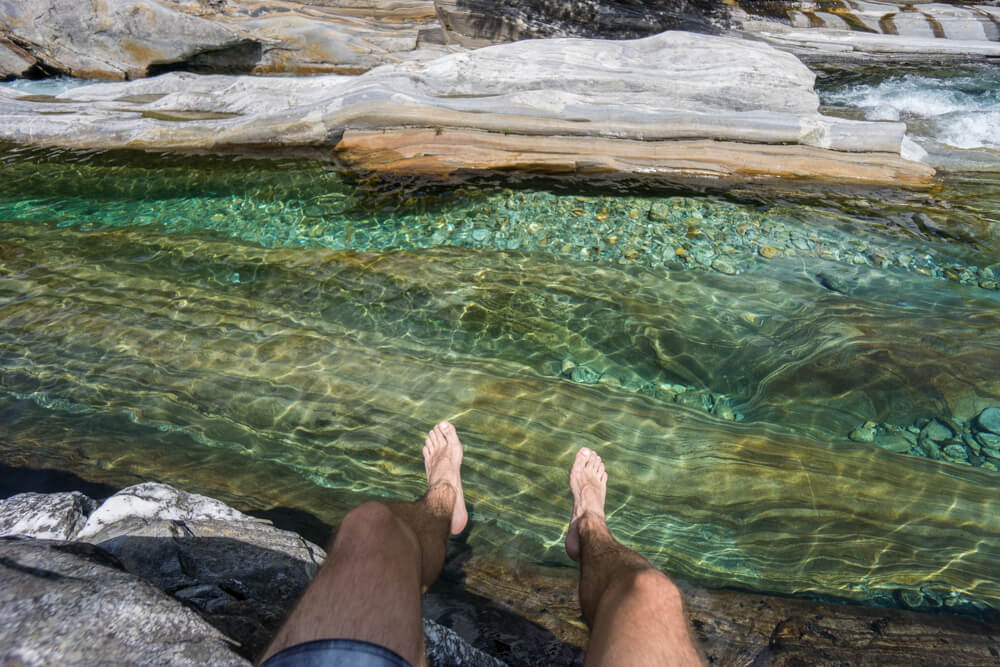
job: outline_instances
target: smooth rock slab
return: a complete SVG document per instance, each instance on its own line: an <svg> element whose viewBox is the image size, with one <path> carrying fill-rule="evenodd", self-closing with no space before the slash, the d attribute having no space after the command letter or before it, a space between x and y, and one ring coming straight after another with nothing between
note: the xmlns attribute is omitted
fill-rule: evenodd
<svg viewBox="0 0 1000 667"><path fill-rule="evenodd" d="M45 665L141 664L146 665L221 665L243 666L250 664L231 650L224 637L196 614L152 585L119 568L112 557L86 544L5 538L0 541L0 659L4 664Z"/></svg>
<svg viewBox="0 0 1000 667"><path fill-rule="evenodd" d="M547 163L580 163L574 169L583 173L597 159L597 172L634 171L621 157L643 154L641 168L656 176L690 170L716 179L722 174L743 180L762 177L834 180L832 163L842 164L855 182L900 183L928 182L932 170L898 158L904 145L905 124L836 119L819 114L813 74L795 57L763 44L739 39L671 32L633 41L566 39L526 41L448 55L431 61L384 66L357 77L330 75L305 79L172 74L137 82L79 87L52 99L28 98L0 89L0 139L20 143L91 149L122 148L189 151L226 150L240 151L326 149L337 145L347 164L372 165L383 162L383 156L359 153L360 143L337 142L352 130L390 131L402 138L412 128L428 128L446 136L457 169L481 170L491 160L478 159L486 142L480 129L535 147L539 136L559 144L550 160L531 156L506 163L502 169L564 171ZM669 163L673 157L690 154L691 167ZM816 153L776 150L790 147L825 149ZM661 165L655 151L667 151L667 162ZM613 140L620 142L607 156L603 154ZM673 143L684 140L706 140L705 144ZM392 171L399 171L403 162L395 160Z"/></svg>
<svg viewBox="0 0 1000 667"><path fill-rule="evenodd" d="M866 61L925 62L939 60L988 60L1000 57L1000 42L978 40L940 39L932 36L914 37L822 28L794 28L774 22L748 22L744 24L744 31L777 47L790 52L809 62Z"/></svg>

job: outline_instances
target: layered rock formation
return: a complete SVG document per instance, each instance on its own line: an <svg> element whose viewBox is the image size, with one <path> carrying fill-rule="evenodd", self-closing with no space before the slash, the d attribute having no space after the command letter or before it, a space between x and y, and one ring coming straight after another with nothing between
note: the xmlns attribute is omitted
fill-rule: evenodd
<svg viewBox="0 0 1000 667"><path fill-rule="evenodd" d="M996 51L981 41L997 39L997 7L981 4L846 2L837 4L792 2L742 3L748 13L765 21L750 20L737 6L717 0L661 0L647 4L615 0L519 0L399 0L389 3L373 0L114 0L100 3L75 3L68 0L21 0L4 4L0 32L0 77L62 73L80 77L130 79L177 69L207 73L359 73L384 63L433 58L447 51L520 39L546 37L637 38L675 29L714 34L738 26L777 45L814 59L869 58L876 53L909 60L944 55L963 58L996 56Z"/></svg>
<svg viewBox="0 0 1000 667"><path fill-rule="evenodd" d="M798 2L741 3L752 16L766 9L764 20L738 20L746 33L794 53L810 62L825 64L841 62L919 62L949 60L980 60L1000 57L1000 34L997 27L1000 8L989 4L917 2L902 3L873 1L844 0L838 3Z"/></svg>
<svg viewBox="0 0 1000 667"><path fill-rule="evenodd" d="M90 78L131 79L176 69L216 73L234 72L275 73L361 72L383 63L428 58L456 46L475 46L516 39L556 36L633 38L678 28L706 32L725 24L726 7L712 0L673 0L641 4L612 0L470 2L465 0L438 3L431 0L313 0L305 2L278 0L110 0L100 3L77 3L66 0L22 0L4 3L0 39L0 78L31 73L61 73Z"/></svg>
<svg viewBox="0 0 1000 667"><path fill-rule="evenodd" d="M515 171L583 175L622 176L716 183L727 180L796 179L840 182L916 184L930 182L932 169L899 157L904 145L904 124L853 121L819 115L813 74L795 58L770 47L738 39L673 32L633 41L563 39L526 41L448 55L431 61L385 66L358 77L278 78L172 75L129 83L81 87L49 99L0 90L0 138L19 143L89 148L130 148L183 151L334 148L340 162L357 171L444 176L462 172Z"/></svg>

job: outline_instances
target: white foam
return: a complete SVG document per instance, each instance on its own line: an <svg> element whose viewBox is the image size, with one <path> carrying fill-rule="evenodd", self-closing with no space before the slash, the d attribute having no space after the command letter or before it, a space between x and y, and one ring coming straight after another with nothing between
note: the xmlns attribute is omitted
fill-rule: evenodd
<svg viewBox="0 0 1000 667"><path fill-rule="evenodd" d="M997 74L992 69L948 78L942 78L913 74L891 77L877 84L856 84L823 94L824 103L861 110L869 120L902 120L907 122L909 131L918 137L960 148L1000 148L1000 92L996 84Z"/></svg>
<svg viewBox="0 0 1000 667"><path fill-rule="evenodd" d="M985 148L1000 149L1000 110L949 114L935 121L937 139L941 142L959 148Z"/></svg>
<svg viewBox="0 0 1000 667"><path fill-rule="evenodd" d="M38 80L24 79L16 79L4 82L0 82L0 86L19 91L26 95L58 95L71 89L96 83L94 80L83 79L62 76Z"/></svg>

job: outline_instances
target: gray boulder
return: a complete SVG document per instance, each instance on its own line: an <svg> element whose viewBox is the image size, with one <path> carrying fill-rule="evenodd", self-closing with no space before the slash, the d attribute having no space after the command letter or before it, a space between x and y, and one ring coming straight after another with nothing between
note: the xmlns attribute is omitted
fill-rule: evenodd
<svg viewBox="0 0 1000 667"><path fill-rule="evenodd" d="M123 570L114 559L99 549L82 543L39 541L26 538L1 538L0 544L0 660L4 664L31 665L77 665L116 664L171 665L249 665L247 661L232 651L223 635L191 611L151 584Z"/></svg>
<svg viewBox="0 0 1000 667"><path fill-rule="evenodd" d="M73 538L85 524L88 517L97 506L96 502L79 492L49 493L22 493L0 501L0 536L23 535L43 539L65 540Z"/></svg>
<svg viewBox="0 0 1000 667"><path fill-rule="evenodd" d="M151 68L172 66L198 69L201 60L205 68L217 71L249 71L259 58L260 46L253 38L231 27L184 12L169 3L155 0L105 0L101 2L79 2L75 0L0 0L0 13L3 17L3 32L49 69L84 78L131 79L151 74Z"/></svg>

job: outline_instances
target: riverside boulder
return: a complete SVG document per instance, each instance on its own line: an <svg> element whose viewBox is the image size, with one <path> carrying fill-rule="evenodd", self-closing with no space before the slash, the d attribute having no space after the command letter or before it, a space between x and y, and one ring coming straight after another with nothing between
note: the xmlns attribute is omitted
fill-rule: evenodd
<svg viewBox="0 0 1000 667"><path fill-rule="evenodd" d="M820 115L813 74L795 57L764 44L735 38L669 32L642 39L621 41L574 39L530 40L446 55L434 60L387 65L358 76L329 75L307 79L172 74L141 81L80 87L53 98L38 98L0 89L0 138L18 143L90 149L119 148L190 151L335 149L338 161L353 170L445 176L459 172L518 171L588 175L642 175L665 179L746 180L781 178L843 182L916 184L929 182L934 170L899 156L905 145L905 124L841 119ZM366 130L381 135L376 145L364 139Z"/></svg>

